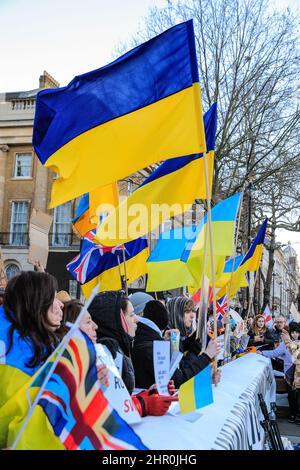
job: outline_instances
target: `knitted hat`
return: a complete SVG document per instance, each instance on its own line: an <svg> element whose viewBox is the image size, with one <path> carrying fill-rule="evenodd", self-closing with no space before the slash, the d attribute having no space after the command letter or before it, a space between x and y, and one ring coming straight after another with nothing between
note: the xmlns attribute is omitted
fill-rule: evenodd
<svg viewBox="0 0 300 470"><path fill-rule="evenodd" d="M158 327L161 331L165 330L168 324L169 319L167 310L161 302L157 300L152 300L147 302L144 309L144 318L146 318L150 320L158 326Z"/></svg>
<svg viewBox="0 0 300 470"><path fill-rule="evenodd" d="M151 295L144 292L137 292L130 295L128 296L129 300L132 304L136 315L139 315L144 311L146 303L153 300L153 298Z"/></svg>

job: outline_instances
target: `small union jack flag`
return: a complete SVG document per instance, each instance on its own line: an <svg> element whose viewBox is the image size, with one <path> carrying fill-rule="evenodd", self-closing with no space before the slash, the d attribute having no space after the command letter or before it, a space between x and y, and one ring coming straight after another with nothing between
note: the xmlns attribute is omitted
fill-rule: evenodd
<svg viewBox="0 0 300 470"><path fill-rule="evenodd" d="M66 266L67 270L74 276L79 283L83 284L91 280L109 267L110 259L106 255L116 255L123 256L122 250L125 245L120 245L109 247L93 243L96 231L97 230L93 230L88 232L83 239L81 250L79 254Z"/></svg>
<svg viewBox="0 0 300 470"><path fill-rule="evenodd" d="M228 302L227 295L224 295L223 297L219 299L216 303L216 308L217 318L218 320L222 320L223 316L227 313L229 305L228 306Z"/></svg>

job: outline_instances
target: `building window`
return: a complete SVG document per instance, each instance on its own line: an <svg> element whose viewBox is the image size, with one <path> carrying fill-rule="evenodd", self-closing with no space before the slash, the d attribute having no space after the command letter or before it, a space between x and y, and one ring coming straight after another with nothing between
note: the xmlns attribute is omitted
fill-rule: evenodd
<svg viewBox="0 0 300 470"><path fill-rule="evenodd" d="M14 177L17 178L31 178L32 174L32 153L16 153Z"/></svg>
<svg viewBox="0 0 300 470"><path fill-rule="evenodd" d="M12 202L11 222L10 229L10 244L13 245L22 246L27 244L28 232L27 234L28 226L28 214L29 206L28 202L20 201L22 202Z"/></svg>
<svg viewBox="0 0 300 470"><path fill-rule="evenodd" d="M5 270L6 272L6 276L8 281L17 275L20 271L20 269L16 264L12 263L8 265L7 265Z"/></svg>
<svg viewBox="0 0 300 470"><path fill-rule="evenodd" d="M69 244L70 231L71 211L71 202L69 202L54 208L53 225L53 237L52 242L53 246L68 246Z"/></svg>

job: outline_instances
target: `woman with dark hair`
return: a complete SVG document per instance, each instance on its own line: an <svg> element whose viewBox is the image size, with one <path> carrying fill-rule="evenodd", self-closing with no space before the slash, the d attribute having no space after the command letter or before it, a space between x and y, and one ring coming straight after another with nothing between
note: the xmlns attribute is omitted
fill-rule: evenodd
<svg viewBox="0 0 300 470"><path fill-rule="evenodd" d="M4 352L6 357L6 362L14 355L14 351L21 347L20 353L20 359L23 359L24 367L29 375L33 375L43 362L45 361L55 348L59 341L58 337L55 333L61 325L62 315L62 303L56 298L57 286L57 282L55 278L49 274L40 272L29 271L21 273L10 280L6 287L3 306L0 309L0 320L1 324L0 339L4 342L5 346Z"/></svg>
<svg viewBox="0 0 300 470"><path fill-rule="evenodd" d="M249 341L248 346L267 346L268 349L274 345L274 338L272 333L266 326L266 321L264 315L257 315L254 319L252 328L248 332L249 337L250 337Z"/></svg>
<svg viewBox="0 0 300 470"><path fill-rule="evenodd" d="M26 415L23 403L27 403L24 389L29 385L30 379L42 365L54 350L59 341L55 331L60 327L62 316L61 303L56 297L57 286L55 278L46 273L30 271L31 272L22 272L8 282L4 298L4 303L0 308L0 421L1 425L0 440L0 448L9 446L14 442L19 424ZM63 449L64 447L54 434L40 406L34 408L34 419L28 422L26 436L22 435L18 445L22 449L34 449L34 441L29 443L30 436L34 435L36 418L44 430L45 449Z"/></svg>
<svg viewBox="0 0 300 470"><path fill-rule="evenodd" d="M138 320L134 312L133 306L127 297L120 291L109 291L96 295L89 308L89 311L94 322L98 325L97 334L97 341L106 345L115 359L117 353L121 354L123 358L122 371L122 378L130 394L133 392L135 385L135 377L134 370L131 359L132 344L136 332ZM136 395L132 396L133 401L137 409L141 416L152 415L162 415L166 413L172 401L178 400L178 397L166 396L160 396L155 388L152 388ZM173 382L168 390L172 393L174 388Z"/></svg>

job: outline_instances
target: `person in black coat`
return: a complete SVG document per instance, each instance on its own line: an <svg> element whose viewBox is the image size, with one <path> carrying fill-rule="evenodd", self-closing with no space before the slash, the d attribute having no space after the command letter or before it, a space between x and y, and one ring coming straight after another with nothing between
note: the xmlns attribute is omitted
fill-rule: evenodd
<svg viewBox="0 0 300 470"><path fill-rule="evenodd" d="M144 316L139 319L132 354L132 358L135 374L137 388L149 388L155 381L153 358L153 341L164 341L163 333L167 326L169 321L169 317L168 312L161 302L153 300L147 303L144 310ZM190 341L189 350L182 359L178 368L175 372L172 377L176 388L194 376L210 364L217 351L217 345L213 342L208 346L205 352L201 354L201 346L200 341Z"/></svg>
<svg viewBox="0 0 300 470"><path fill-rule="evenodd" d="M132 304L122 291L109 291L96 295L89 308L89 312L93 320L98 325L97 334L97 341L107 346L114 359L118 351L123 357L122 364L122 378L126 387L131 395L135 387L135 374L131 359L131 354L133 339L136 332L138 319L134 312ZM169 407L172 401L178 400L178 397L166 396L162 396L158 395L157 390L153 388L140 394L132 395L132 400L141 416L152 415L159 416L165 414ZM170 383L169 390L170 394L174 392L174 385Z"/></svg>

